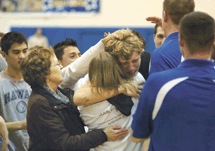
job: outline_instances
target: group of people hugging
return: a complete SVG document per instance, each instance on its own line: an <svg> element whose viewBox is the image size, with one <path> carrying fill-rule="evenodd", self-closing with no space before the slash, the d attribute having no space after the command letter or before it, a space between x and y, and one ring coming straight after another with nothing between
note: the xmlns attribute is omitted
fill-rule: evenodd
<svg viewBox="0 0 215 151"><path fill-rule="evenodd" d="M143 87L144 79L142 75L138 72L141 60L141 56L145 43L129 29L123 29L110 34L105 33L104 37L94 46L81 55L77 48L77 43L71 39L67 39L53 46L53 48L47 48L38 46L28 49L26 37L21 33L13 31L5 34L1 40L2 54L7 62L7 68L1 72L1 78L0 83L2 91L1 100L3 102L1 114L4 118L9 134L9 142L7 138L8 133L2 133L4 144L8 144L7 149L3 146L3 150L27 150L31 151L56 150L60 151L79 150L142 150L142 143L134 143L130 134L130 128L132 121L132 115L135 112L140 94ZM66 54L68 50L69 54Z"/></svg>
<svg viewBox="0 0 215 151"><path fill-rule="evenodd" d="M49 48L36 48L31 50L26 58L24 58L21 64L21 70L24 80L32 87L32 92L29 98L27 114L27 129L30 137L29 150L35 151L42 150L88 150L92 148L92 150L142 150L142 143L134 143L131 139L129 130L132 120L132 115L135 111L138 101L138 97L141 91L144 78L138 71L140 64L140 59L143 49L141 40L129 30L119 30L111 34L106 34L104 38L88 50L79 58L64 68L60 65L53 49ZM71 91L76 87L76 91L74 95ZM88 128L87 134L84 128L85 124Z"/></svg>

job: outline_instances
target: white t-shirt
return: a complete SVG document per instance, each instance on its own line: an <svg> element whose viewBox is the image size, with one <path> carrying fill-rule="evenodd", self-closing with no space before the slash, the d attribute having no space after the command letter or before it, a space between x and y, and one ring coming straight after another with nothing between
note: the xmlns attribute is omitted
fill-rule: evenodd
<svg viewBox="0 0 215 151"><path fill-rule="evenodd" d="M117 109L114 105L111 104L106 100L87 106L81 106L79 107L80 113L80 115L84 123L88 126L89 130L98 129L103 129L107 127L108 126L121 126L122 128L126 128L128 129L131 125L132 121L132 117L131 115L135 112L138 102L138 98L131 97L134 104L132 108L131 114L130 116L126 116L124 115L119 111ZM99 151L97 150L104 151L133 151L138 151L142 150L142 143L136 143L132 142L131 138L129 133L123 140L117 141L109 141L93 149L90 150L95 151ZM142 81L144 80L143 76L139 73L134 77L134 81ZM87 83L88 79L87 77L83 79L85 79L85 83L82 80L82 85Z"/></svg>

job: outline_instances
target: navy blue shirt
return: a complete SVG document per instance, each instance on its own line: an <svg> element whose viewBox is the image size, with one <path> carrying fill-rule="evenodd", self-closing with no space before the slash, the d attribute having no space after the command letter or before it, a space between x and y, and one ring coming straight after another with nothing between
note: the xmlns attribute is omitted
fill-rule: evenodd
<svg viewBox="0 0 215 151"><path fill-rule="evenodd" d="M182 55L180 51L179 43L179 39L178 32L177 32L170 34L165 40L163 44L155 49L153 53L152 52L150 67L149 76L154 73L162 71L169 69L175 68L180 64L182 59Z"/></svg>
<svg viewBox="0 0 215 151"><path fill-rule="evenodd" d="M181 63L177 68L157 73L150 76L146 82L141 94L136 112L133 116L133 120L132 124L133 134L134 138L148 138L151 134L151 140L149 148L149 151L215 151L215 71L213 63L210 61L206 60L188 59Z"/></svg>

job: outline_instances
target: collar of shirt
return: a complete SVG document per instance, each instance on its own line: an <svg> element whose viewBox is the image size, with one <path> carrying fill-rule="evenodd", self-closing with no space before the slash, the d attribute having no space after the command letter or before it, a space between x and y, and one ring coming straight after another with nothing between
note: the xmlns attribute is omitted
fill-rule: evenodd
<svg viewBox="0 0 215 151"><path fill-rule="evenodd" d="M214 66L211 60L196 59L187 59L183 61L179 66L179 67L182 66L197 66L195 67L209 66L214 67Z"/></svg>
<svg viewBox="0 0 215 151"><path fill-rule="evenodd" d="M22 78L22 80L16 80L11 77L7 74L6 75L5 71L2 71L1 75L2 73L2 78L7 79L15 86L16 86L20 83L25 82Z"/></svg>
<svg viewBox="0 0 215 151"><path fill-rule="evenodd" d="M57 89L56 92L55 92L49 88L45 86L42 87L49 92L51 94L57 99L61 101L66 104L69 103L69 98L63 94Z"/></svg>
<svg viewBox="0 0 215 151"><path fill-rule="evenodd" d="M163 43L167 43L169 41L173 39L178 39L179 37L179 32L175 32L173 33L166 37L166 38Z"/></svg>

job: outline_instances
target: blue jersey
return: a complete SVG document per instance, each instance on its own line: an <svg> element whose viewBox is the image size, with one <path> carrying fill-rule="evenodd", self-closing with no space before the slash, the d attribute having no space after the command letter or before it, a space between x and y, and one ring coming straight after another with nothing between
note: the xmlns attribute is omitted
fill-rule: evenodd
<svg viewBox="0 0 215 151"><path fill-rule="evenodd" d="M181 63L182 59L182 55L180 51L179 43L179 39L178 32L176 32L171 34L167 37L162 45L156 48L152 54L151 58L150 67L149 76L154 73L162 71L169 69L175 68Z"/></svg>
<svg viewBox="0 0 215 151"><path fill-rule="evenodd" d="M177 68L157 73L150 76L146 82L141 94L137 109L133 117L132 127L133 131L133 136L136 138L148 138L151 134L151 140L149 148L149 151L202 151L215 151L215 78L215 70L212 62L206 60L188 59L181 63Z"/></svg>

